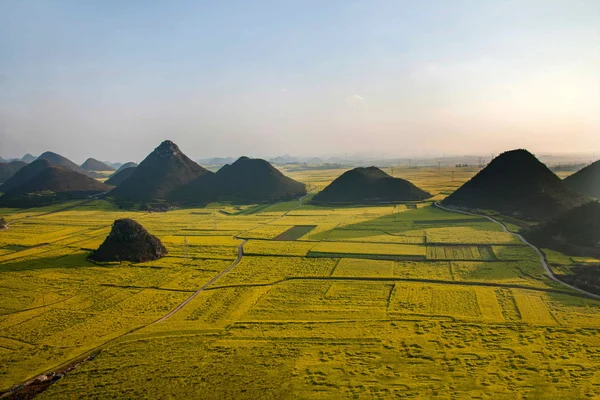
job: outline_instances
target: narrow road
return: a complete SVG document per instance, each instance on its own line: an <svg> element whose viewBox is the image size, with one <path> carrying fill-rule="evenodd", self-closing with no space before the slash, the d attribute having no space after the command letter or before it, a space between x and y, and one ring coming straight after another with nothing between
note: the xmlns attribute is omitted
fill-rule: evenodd
<svg viewBox="0 0 600 400"><path fill-rule="evenodd" d="M558 279L553 273L549 265L548 264L544 255L539 248L529 242L520 234L508 230L505 224L491 217L486 215L456 210L442 206L439 202L435 202L434 205L439 208L445 211L474 216L483 217L501 226L504 232L514 235L523 243L532 248L538 255L542 266L545 271L548 278L562 285L596 300L600 300L600 295L597 295L571 285Z"/></svg>
<svg viewBox="0 0 600 400"><path fill-rule="evenodd" d="M211 285L238 265L244 254L244 246L248 240L244 240L238 247L238 254L236 259L231 265L211 279L184 301L174 309L159 319L147 325L138 326L99 345L65 361L49 371L56 370L77 362L85 357L97 352L109 344L115 342L124 337L147 327L168 319L184 307L190 302L199 294L205 290ZM0 400L16 393L21 389L23 385L27 386L31 384L37 379L51 372L47 372L29 379L25 383L16 386L3 393L0 393ZM302 205L303 201L310 193L299 198L297 206L287 211L280 216L265 224L269 224L285 216L298 208ZM51 212L52 213L63 211L79 206L94 199L89 199L75 205ZM45 215L50 213L46 213L35 216ZM233 237L237 239L238 234Z"/></svg>
<svg viewBox="0 0 600 400"><path fill-rule="evenodd" d="M236 260L227 268L211 279L184 301L174 309L150 325L167 320L168 319L184 307L202 292L206 290L211 285L238 265L244 254L244 246L248 240L244 239L242 243L238 247L238 254ZM307 194L298 199L298 205L272 220L262 225L267 225L284 217L301 206L304 200L309 194L308 192ZM235 239L238 239L239 234L234 236ZM243 232L244 233L248 232L254 228Z"/></svg>
<svg viewBox="0 0 600 400"><path fill-rule="evenodd" d="M222 271L206 283L194 293L183 302L174 309L153 323L154 324L165 320L169 318L180 310L185 306L208 287L215 282L232 269L240 262L243 256L243 247L248 240L244 240L238 247L238 254L236 259L229 267Z"/></svg>

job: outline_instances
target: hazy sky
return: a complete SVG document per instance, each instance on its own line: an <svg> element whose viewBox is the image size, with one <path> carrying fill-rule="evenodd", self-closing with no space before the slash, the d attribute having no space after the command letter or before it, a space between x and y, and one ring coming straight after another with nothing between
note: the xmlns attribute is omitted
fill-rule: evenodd
<svg viewBox="0 0 600 400"><path fill-rule="evenodd" d="M398 156L426 154L478 154L525 146L535 152L600 152L600 1L554 0L389 1L311 0L286 1L82 0L66 1L0 0L0 156L9 157L52 150L78 161L91 157L116 161L140 160L164 139L171 139L193 158L246 154L251 156L352 154L359 153Z"/></svg>

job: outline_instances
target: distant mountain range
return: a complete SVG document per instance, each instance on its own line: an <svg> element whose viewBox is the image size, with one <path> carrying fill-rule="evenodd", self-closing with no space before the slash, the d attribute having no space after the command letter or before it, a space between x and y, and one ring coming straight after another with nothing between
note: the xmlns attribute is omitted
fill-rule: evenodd
<svg viewBox="0 0 600 400"><path fill-rule="evenodd" d="M63 166L49 165L27 181L14 187L6 191L2 190L4 194L0 198L0 205L4 206L21 207L34 206L36 207L63 200L85 198L91 195L108 191L111 187L93 178L87 176ZM41 159L36 161L44 162L48 160Z"/></svg>
<svg viewBox="0 0 600 400"><path fill-rule="evenodd" d="M304 185L287 177L264 160L241 157L230 165L225 165L214 174L191 160L172 141L164 141L135 168L126 169L117 174L107 182L118 185L110 194L122 205L141 204L203 204L213 201L254 202L263 202L292 199L307 193ZM130 174L124 179L118 178L123 173Z"/></svg>

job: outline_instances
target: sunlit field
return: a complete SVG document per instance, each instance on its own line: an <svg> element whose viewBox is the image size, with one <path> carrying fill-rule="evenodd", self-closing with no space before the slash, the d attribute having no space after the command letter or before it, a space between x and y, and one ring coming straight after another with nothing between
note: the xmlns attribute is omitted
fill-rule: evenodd
<svg viewBox="0 0 600 400"><path fill-rule="evenodd" d="M473 176L477 169L394 168L394 176L405 178L436 196L424 203L361 207L319 207L294 201L270 205L246 205L212 204L205 208L153 213L120 210L104 200L73 202L40 209L0 209L10 228L0 232L0 388L6 390L44 372L55 371L87 355L95 355L51 386L40 398L284 398L323 399L352 398L592 398L600 396L600 301L591 300L547 278L534 251L487 219L443 211L432 205ZM85 258L104 241L115 218L132 217L163 242L170 254L160 260L138 264L93 264ZM308 185L315 193L345 170L283 171ZM236 260L240 244L244 246L241 261L170 318L158 321ZM558 274L580 261L548 251L549 261Z"/></svg>

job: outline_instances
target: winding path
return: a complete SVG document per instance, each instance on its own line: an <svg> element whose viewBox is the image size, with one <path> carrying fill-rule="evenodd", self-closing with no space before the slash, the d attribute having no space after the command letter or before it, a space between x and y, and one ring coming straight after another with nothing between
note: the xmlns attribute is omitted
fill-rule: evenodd
<svg viewBox="0 0 600 400"><path fill-rule="evenodd" d="M233 263L210 280L174 309L151 324L155 324L164 321L172 316L183 308L197 296L211 285L238 265L244 254L244 245L247 243L248 239L244 239L238 247L238 252L237 257ZM298 199L298 205L272 220L263 225L267 225L284 217L301 206L304 200L309 194L308 192L307 194ZM235 239L238 239L239 234L234 236ZM248 232L254 228L243 232L242 234Z"/></svg>
<svg viewBox="0 0 600 400"><path fill-rule="evenodd" d="M208 287L215 282L232 269L240 262L243 256L243 247L247 240L243 240L243 241L238 247L238 254L236 260L228 267L222 271L206 283L189 297L174 309L153 323L154 324L165 320L169 318L180 310L185 306Z"/></svg>
<svg viewBox="0 0 600 400"><path fill-rule="evenodd" d="M546 258L539 248L528 241L520 234L510 231L505 224L491 217L486 215L462 211L442 206L438 201L433 204L438 208L439 208L445 211L450 212L473 216L484 217L492 222L500 225L504 232L514 235L522 242L533 249L539 256L541 264L549 279L554 281L575 291L597 300L600 300L600 296L586 291L562 281L555 276L547 262Z"/></svg>

